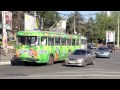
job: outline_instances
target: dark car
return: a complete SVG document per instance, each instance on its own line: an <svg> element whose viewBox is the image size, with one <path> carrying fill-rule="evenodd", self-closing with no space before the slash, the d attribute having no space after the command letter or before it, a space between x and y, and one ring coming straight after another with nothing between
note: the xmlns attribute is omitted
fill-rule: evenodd
<svg viewBox="0 0 120 90"><path fill-rule="evenodd" d="M114 51L114 53L116 49L117 49L114 44L114 42L107 42L107 45L111 53L112 52Z"/></svg>

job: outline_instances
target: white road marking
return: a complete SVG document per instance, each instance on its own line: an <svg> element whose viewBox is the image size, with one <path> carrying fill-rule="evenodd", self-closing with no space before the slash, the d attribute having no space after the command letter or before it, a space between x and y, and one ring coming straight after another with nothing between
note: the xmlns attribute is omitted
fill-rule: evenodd
<svg viewBox="0 0 120 90"><path fill-rule="evenodd" d="M105 77L103 76L108 77L106 76L111 77L120 77L120 72L119 71L117 72L118 71L114 72L110 71L106 71L102 69L94 69L90 68L92 69L86 69L78 70L64 71L58 72L54 72L39 74L34 74L26 76L14 76L0 77L0 79L9 78L52 78L56 77L57 78L62 77L60 78L64 77L62 78L67 77L65 78L69 77L73 77L71 78L78 77L86 77L84 76L89 77Z"/></svg>
<svg viewBox="0 0 120 90"><path fill-rule="evenodd" d="M88 78L93 77L120 77L120 75L112 75L98 74L92 74L88 75L84 74L82 75L38 75L24 76L19 76L5 77L1 77L0 79L6 79L15 78L13 79L17 78L15 79L24 78L52 78L59 77L57 78L62 77L73 77L71 78L78 77L90 77Z"/></svg>
<svg viewBox="0 0 120 90"><path fill-rule="evenodd" d="M0 62L0 65L6 65L10 64L10 61L6 62Z"/></svg>
<svg viewBox="0 0 120 90"><path fill-rule="evenodd" d="M27 77L70 77L83 76L117 76L118 77L119 76L120 78L120 75L111 75L99 74L87 74L89 75L84 74L82 75L39 75L35 76L37 75L33 76L35 75L31 76L24 76Z"/></svg>

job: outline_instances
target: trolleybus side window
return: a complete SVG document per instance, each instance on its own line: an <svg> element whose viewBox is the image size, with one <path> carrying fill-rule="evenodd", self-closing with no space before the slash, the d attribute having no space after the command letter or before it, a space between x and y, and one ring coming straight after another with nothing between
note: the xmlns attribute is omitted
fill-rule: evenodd
<svg viewBox="0 0 120 90"><path fill-rule="evenodd" d="M72 46L75 46L75 39L72 39Z"/></svg>
<svg viewBox="0 0 120 90"><path fill-rule="evenodd" d="M61 44L62 46L66 46L66 39L65 38L61 38Z"/></svg>
<svg viewBox="0 0 120 90"><path fill-rule="evenodd" d="M54 38L48 37L48 46L54 46Z"/></svg>
<svg viewBox="0 0 120 90"><path fill-rule="evenodd" d="M47 44L47 37L43 37L42 35L41 40L41 44L42 46L46 46Z"/></svg>
<svg viewBox="0 0 120 90"><path fill-rule="evenodd" d="M56 36L55 41L55 45L58 46L60 45L60 38L57 38Z"/></svg>
<svg viewBox="0 0 120 90"><path fill-rule="evenodd" d="M67 46L71 46L71 39L67 39Z"/></svg>

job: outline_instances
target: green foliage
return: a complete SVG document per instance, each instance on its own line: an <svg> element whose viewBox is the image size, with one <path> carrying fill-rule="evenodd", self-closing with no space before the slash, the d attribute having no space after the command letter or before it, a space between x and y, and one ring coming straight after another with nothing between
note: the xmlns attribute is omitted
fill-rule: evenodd
<svg viewBox="0 0 120 90"><path fill-rule="evenodd" d="M90 16L87 22L84 22L83 16L77 11L76 11L68 17L67 24L67 28L66 32L69 33L74 34L74 19L75 21L75 28L76 26L75 30L82 35L87 37L88 39L88 41L92 42L94 40L101 39L105 39L106 37L106 30L109 31L114 31L114 29L117 35L117 29L118 29L117 25L118 15L119 12L115 11L112 11L110 17L109 15L108 17L106 12L100 12L96 14L96 18L95 20L91 17ZM116 38L117 40L117 36L116 34Z"/></svg>
<svg viewBox="0 0 120 90"><path fill-rule="evenodd" d="M41 15L39 16L42 17L44 19L43 24L44 28L47 29L45 28L50 28L51 26L57 22L59 22L61 19L61 17L57 11L37 11L37 15ZM40 19L39 18L39 20L40 20Z"/></svg>
<svg viewBox="0 0 120 90"><path fill-rule="evenodd" d="M66 32L70 34L74 34L74 19L75 21L75 29L78 35L80 33L82 35L87 37L89 39L87 40L91 42L93 41L99 39L97 38L101 39L105 39L106 37L106 30L112 31L115 30L116 34L116 41L117 39L117 32L118 34L117 30L118 28L117 26L118 14L120 15L118 11L112 11L110 16L108 17L106 12L100 12L96 14L96 18L95 20L91 17L90 16L87 22L84 22L85 20L82 15L81 15L79 11L75 11L75 12L70 14L67 20L66 27ZM61 20L61 17L57 11L35 11L37 12L37 15L41 16L36 18L40 21L40 17L45 19L43 21L43 26L46 31L49 31L49 28ZM12 21L13 19L12 24L12 26L13 30L17 31L25 29L24 28L24 13L28 13L31 11L11 11L13 16ZM16 30L16 26L18 27ZM11 42L10 44L12 44Z"/></svg>
<svg viewBox="0 0 120 90"><path fill-rule="evenodd" d="M24 15L25 11L12 11L12 17L13 15L12 20L12 29L16 31L24 30ZM16 29L16 27L17 27L17 28Z"/></svg>
<svg viewBox="0 0 120 90"><path fill-rule="evenodd" d="M104 12L102 12L96 15L96 23L97 21L96 26L98 26L98 32L99 30L98 38L102 39L107 37L105 37L106 35L106 30L111 31L115 31L113 30L117 31L117 22L118 16L118 12L113 11L113 13L112 11L110 16L106 16L108 15ZM116 31L116 33L117 33L117 32ZM117 36L117 35L116 34L116 36Z"/></svg>
<svg viewBox="0 0 120 90"><path fill-rule="evenodd" d="M68 17L66 29L66 32L70 34L74 34L74 20L75 22L75 30L77 33L77 34L81 33L83 36L85 31L84 20L81 14L77 11L76 10L73 14L71 13L69 17Z"/></svg>

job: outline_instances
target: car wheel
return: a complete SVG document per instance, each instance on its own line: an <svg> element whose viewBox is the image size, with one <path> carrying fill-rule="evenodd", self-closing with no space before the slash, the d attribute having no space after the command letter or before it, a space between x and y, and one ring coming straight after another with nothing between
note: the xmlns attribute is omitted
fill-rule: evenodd
<svg viewBox="0 0 120 90"><path fill-rule="evenodd" d="M87 66L87 62L86 60L83 64L83 67Z"/></svg>
<svg viewBox="0 0 120 90"><path fill-rule="evenodd" d="M12 60L11 61L11 66L15 66L17 64L16 61Z"/></svg>
<svg viewBox="0 0 120 90"><path fill-rule="evenodd" d="M47 65L51 65L54 64L54 58L51 54L49 57L49 61L48 61Z"/></svg>
<svg viewBox="0 0 120 90"><path fill-rule="evenodd" d="M95 63L95 59L94 59L91 64L92 65L96 64Z"/></svg>
<svg viewBox="0 0 120 90"><path fill-rule="evenodd" d="M11 60L11 66L16 66L22 64L20 62L15 60Z"/></svg>

